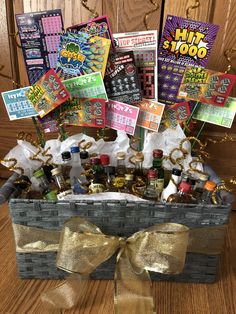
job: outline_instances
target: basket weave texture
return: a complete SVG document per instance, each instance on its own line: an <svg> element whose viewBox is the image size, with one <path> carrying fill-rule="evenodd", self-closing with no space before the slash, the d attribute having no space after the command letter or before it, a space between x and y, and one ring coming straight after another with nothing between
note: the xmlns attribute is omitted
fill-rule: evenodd
<svg viewBox="0 0 236 314"><path fill-rule="evenodd" d="M210 226L221 226L227 224L229 215L231 209L231 205L222 205L218 206L214 205L178 204L163 204L138 202L116 201L62 201L58 202L35 200L11 199L9 205L13 223L27 226L53 230L61 230L65 221L72 217L79 216L88 220L99 227L103 233L110 235L115 235L127 237L138 231L157 224L169 222L182 224L192 228L198 228ZM214 282L216 279L219 256L208 255L191 253L187 253L186 262L184 270L180 275L163 275L155 273L151 273L152 280L166 280L197 283L198 282L207 283ZM45 253L16 253L19 276L26 279L54 279L63 278L68 275L63 271L56 268L56 253L52 252ZM113 257L98 267L96 271L91 274L91 279L114 279L115 257Z"/></svg>

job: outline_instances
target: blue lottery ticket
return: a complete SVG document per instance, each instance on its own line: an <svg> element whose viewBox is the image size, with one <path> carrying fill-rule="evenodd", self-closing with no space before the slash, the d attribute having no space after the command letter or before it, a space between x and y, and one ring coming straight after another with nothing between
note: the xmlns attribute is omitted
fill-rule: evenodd
<svg viewBox="0 0 236 314"><path fill-rule="evenodd" d="M25 93L31 87L24 87L26 88L17 89L1 93L7 112L10 120L14 120L36 116L38 115L33 106L26 96Z"/></svg>

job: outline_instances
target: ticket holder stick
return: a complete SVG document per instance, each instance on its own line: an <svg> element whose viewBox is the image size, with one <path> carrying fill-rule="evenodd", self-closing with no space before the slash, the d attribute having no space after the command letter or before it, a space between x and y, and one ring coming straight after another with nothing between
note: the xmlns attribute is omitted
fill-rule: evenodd
<svg viewBox="0 0 236 314"><path fill-rule="evenodd" d="M139 139L140 137L139 144L139 151L142 151L143 149L144 140L145 134L145 130L141 127L139 127Z"/></svg>
<svg viewBox="0 0 236 314"><path fill-rule="evenodd" d="M184 130L184 133L191 122L194 114L198 108L199 106L199 102L200 101L196 102L195 106L192 111L191 114L186 122L183 132Z"/></svg>

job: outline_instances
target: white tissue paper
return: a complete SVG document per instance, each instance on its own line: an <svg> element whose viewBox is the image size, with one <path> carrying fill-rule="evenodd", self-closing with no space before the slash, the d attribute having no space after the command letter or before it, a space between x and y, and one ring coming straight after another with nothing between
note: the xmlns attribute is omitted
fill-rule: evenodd
<svg viewBox="0 0 236 314"><path fill-rule="evenodd" d="M137 202L137 201L142 202L148 202L148 201L131 194L115 192L106 192L104 193L100 193L94 194L88 195L90 194L82 195L69 195L65 196L63 200L81 200L88 201L86 200L98 201L102 201L106 200L113 201L111 200L118 201L122 201L122 200L126 201L130 201Z"/></svg>
<svg viewBox="0 0 236 314"><path fill-rule="evenodd" d="M87 142L93 142L92 146L88 149L88 153L107 154L110 156L110 166L116 166L116 154L121 151L126 152L126 166L131 168L132 164L129 162L129 158L134 155L134 151L130 147L130 140L126 133L121 131L117 133L117 137L115 141L110 142L106 142L102 139L95 141L95 139L84 134L79 134L71 136L62 142L58 139L48 140L45 146L45 150L50 148L49 152L47 153L53 156L52 162L56 164L62 164L61 153L65 151L70 151L71 146L78 146L78 143L84 140ZM174 129L169 128L161 133L147 132L145 137L143 149L144 159L143 167L148 169L152 167L152 163L153 157L151 152L155 149L162 149L165 155L169 155L172 150L179 147L181 140L185 138L185 134L180 126L178 126ZM28 159L31 157L37 152L37 148L33 146L27 141L18 140L18 145L11 150L5 157L4 159L12 158L16 158L18 162L17 166L24 169L24 174L31 178L33 176L33 172L40 167L42 163ZM193 159L191 156L191 146L189 142L186 142L183 148L188 149L189 153L183 162L184 171L189 170L189 164ZM170 161L164 161L164 167L170 170L176 165L172 165ZM40 154L38 157L45 161L49 158ZM198 163L196 168L202 171L202 164ZM10 165L6 162L2 162L3 165L8 166ZM176 158L182 155L178 153L174 157ZM16 170L17 174L21 171Z"/></svg>

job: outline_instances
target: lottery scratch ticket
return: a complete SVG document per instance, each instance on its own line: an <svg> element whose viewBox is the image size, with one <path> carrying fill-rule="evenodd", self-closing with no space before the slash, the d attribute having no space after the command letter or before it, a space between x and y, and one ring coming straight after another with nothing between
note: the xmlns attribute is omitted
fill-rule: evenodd
<svg viewBox="0 0 236 314"><path fill-rule="evenodd" d="M235 83L236 76L229 74L221 73L206 69L194 67L187 67L184 74L183 79L181 83L178 95L179 99L183 97L188 100L193 100L202 102L206 104L210 104L218 106L224 106L226 102L232 88Z"/></svg>
<svg viewBox="0 0 236 314"><path fill-rule="evenodd" d="M89 74L95 72L101 72L103 77L105 73L111 42L109 39L103 38L98 36L92 37L85 33L80 32L76 34L76 33L67 32L61 36L57 66L56 70L60 78L64 80L83 75Z"/></svg>
<svg viewBox="0 0 236 314"><path fill-rule="evenodd" d="M107 100L108 100L107 95L102 77L102 76L100 72L96 72L91 74L81 76L67 80L63 81L63 83L66 88L70 94L72 98L101 98Z"/></svg>
<svg viewBox="0 0 236 314"><path fill-rule="evenodd" d="M165 106L166 105L157 102L144 99L136 106L140 108L140 111L137 123L138 126L145 128L152 131L158 132Z"/></svg>
<svg viewBox="0 0 236 314"><path fill-rule="evenodd" d="M184 101L184 99L177 99L178 92L186 66L192 66L205 67L208 61L219 27L219 26L213 24L187 19L180 17L168 15L166 21L162 37L160 43L159 48L158 67L159 101L168 104L173 104Z"/></svg>
<svg viewBox="0 0 236 314"><path fill-rule="evenodd" d="M106 110L105 112L106 106L106 100L102 99L81 99L75 98L72 100L70 100L61 106L61 112L65 111L64 119L64 123L67 125L81 126L101 128L105 128Z"/></svg>
<svg viewBox="0 0 236 314"><path fill-rule="evenodd" d="M98 17L93 19L85 23L77 24L79 25L74 25L68 28L69 31L83 32L88 34L88 35L92 37L97 36L106 38L111 40L112 47L114 48L114 41L108 17L106 16L100 16Z"/></svg>
<svg viewBox="0 0 236 314"><path fill-rule="evenodd" d="M120 53L111 54L108 62L106 74L104 80L105 85L108 97L108 98L113 100L118 101L129 104L135 104L141 101L142 97L140 86L139 82L137 69L135 65L133 52L126 52Z"/></svg>
<svg viewBox="0 0 236 314"><path fill-rule="evenodd" d="M182 102L174 105L168 106L166 111L166 115L167 123L168 123L170 127L175 127L179 124L182 125L189 117L191 113L190 106L188 102Z"/></svg>
<svg viewBox="0 0 236 314"><path fill-rule="evenodd" d="M54 10L39 12L19 14L16 15L16 21L18 28L24 58L29 81L31 85L38 81L42 76L52 68L56 67L58 55L58 50L60 42L60 36L63 30L63 22L61 10L59 8L58 10Z"/></svg>
<svg viewBox="0 0 236 314"><path fill-rule="evenodd" d="M124 51L133 51L135 60L135 64L138 70L140 82L141 82L142 97L146 99L150 99L157 100L158 85L157 74L157 31L144 31L142 32L113 34L117 51L123 52Z"/></svg>
<svg viewBox="0 0 236 314"><path fill-rule="evenodd" d="M236 112L236 98L228 97L226 104L224 107L220 107L212 105L200 103L196 112L193 117L194 119L206 122L224 127L231 128L233 123Z"/></svg>
<svg viewBox="0 0 236 314"><path fill-rule="evenodd" d="M115 101L109 100L107 104L106 111L106 126L116 130L123 131L125 131L127 134L134 135L135 130L139 113L139 108L134 106Z"/></svg>
<svg viewBox="0 0 236 314"><path fill-rule="evenodd" d="M58 128L58 122L59 112L57 112L57 109L55 109L42 118L38 117L38 120L44 131L44 133L55 133L59 131Z"/></svg>
<svg viewBox="0 0 236 314"><path fill-rule="evenodd" d="M30 87L24 87L26 88L16 89L14 90L1 93L8 115L10 120L14 120L36 116L38 115L38 114L31 103L28 99L25 94L25 92L29 90Z"/></svg>
<svg viewBox="0 0 236 314"><path fill-rule="evenodd" d="M38 113L41 118L48 114L50 112L68 99L70 95L61 81L58 77L53 69L51 69L36 83L25 93L27 97L33 105L35 109Z"/></svg>

